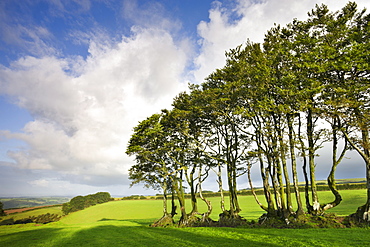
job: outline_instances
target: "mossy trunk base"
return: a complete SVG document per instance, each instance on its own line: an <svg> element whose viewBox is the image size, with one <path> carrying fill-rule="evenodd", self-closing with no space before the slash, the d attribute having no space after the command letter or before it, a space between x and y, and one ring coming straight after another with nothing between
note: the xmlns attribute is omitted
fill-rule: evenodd
<svg viewBox="0 0 370 247"><path fill-rule="evenodd" d="M269 217L265 214L259 218L258 224L265 227L270 228L290 228L294 229L305 228L344 228L348 227L345 222L344 217L340 217L333 214L314 215L308 214L302 214L294 216L291 216L286 220L276 216L274 217Z"/></svg>
<svg viewBox="0 0 370 247"><path fill-rule="evenodd" d="M367 227L370 226L370 209L368 204L366 204L358 208L357 211L347 217L346 218L346 223L348 226L349 227L358 226L362 227L363 226Z"/></svg>
<svg viewBox="0 0 370 247"><path fill-rule="evenodd" d="M174 225L174 221L172 217L170 216L172 215L165 215L163 216L152 224L151 227L167 227L172 226Z"/></svg>
<svg viewBox="0 0 370 247"><path fill-rule="evenodd" d="M219 226L234 227L243 225L247 224L247 223L246 219L243 218L237 214L231 214L229 211L225 211L219 215L219 220L218 222Z"/></svg>

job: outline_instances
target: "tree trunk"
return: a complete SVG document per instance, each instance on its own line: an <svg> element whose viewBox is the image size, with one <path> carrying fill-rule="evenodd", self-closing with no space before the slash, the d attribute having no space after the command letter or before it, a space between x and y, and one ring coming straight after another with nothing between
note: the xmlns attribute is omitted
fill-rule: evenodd
<svg viewBox="0 0 370 247"><path fill-rule="evenodd" d="M313 117L312 110L310 107L307 112L307 127L308 149L309 166L310 182L311 186L312 204L312 212L310 213L317 214L320 212L320 204L318 199L316 183L315 176L315 153L314 134L314 130Z"/></svg>
<svg viewBox="0 0 370 247"><path fill-rule="evenodd" d="M190 174L186 176L187 182L190 188L191 200L192 210L190 214L194 214L198 213L197 202L196 194L196 190L194 184L194 175L196 166L194 165L191 170Z"/></svg>
<svg viewBox="0 0 370 247"><path fill-rule="evenodd" d="M222 168L220 163L218 163L217 180L217 181L219 188L221 200L220 198L220 204L222 212L226 211L225 210L225 201L223 188L222 177Z"/></svg>
<svg viewBox="0 0 370 247"><path fill-rule="evenodd" d="M286 197L286 208L289 215L293 213L292 199L291 194L291 184L287 167L287 162L285 156L286 152L284 146L283 148L284 143L283 138L280 138L281 160L284 178L285 179L286 191L285 189Z"/></svg>
<svg viewBox="0 0 370 247"><path fill-rule="evenodd" d="M292 173L293 183L297 206L297 210L296 212L297 216L302 215L304 212L303 208L300 194L299 189L297 171L297 165L295 153L295 147L293 123L292 115L291 114L287 114L288 131L289 141L290 155L291 159Z"/></svg>
<svg viewBox="0 0 370 247"><path fill-rule="evenodd" d="M302 168L304 176L305 182L305 199L307 211L310 212L312 211L312 207L310 203L309 190L309 184L307 170L307 160L304 141L303 140L301 134L301 120L300 115L298 120L299 122L298 132L298 136L300 144L301 154L303 160L303 164Z"/></svg>
<svg viewBox="0 0 370 247"><path fill-rule="evenodd" d="M172 185L171 187L171 196L172 194L171 201L171 217L174 217L177 213L176 214L177 208L177 207L175 203L175 191Z"/></svg>
<svg viewBox="0 0 370 247"><path fill-rule="evenodd" d="M167 186L165 185L162 186L163 192L163 215L168 215L167 202Z"/></svg>
<svg viewBox="0 0 370 247"><path fill-rule="evenodd" d="M282 203L284 212L284 218L290 217L288 216L293 213L292 201L291 196L291 189L289 176L287 168L286 153L286 144L284 143L281 119L279 115L278 119L276 116L274 119L275 128L279 145L279 149L275 152L279 153L278 157L280 157L280 161L278 161L278 171L280 174L279 178L279 182L281 187L280 192L283 198L284 192L285 191L286 199L286 203L285 205L285 200L282 200ZM284 185L283 178L284 176L285 185L286 189L284 190Z"/></svg>
<svg viewBox="0 0 370 247"><path fill-rule="evenodd" d="M255 192L252 182L250 170L252 165L250 164L248 164L247 173L249 183L251 191L254 197L254 198L259 206L262 208L260 209L266 210L264 211L268 212L268 207L264 206L259 200L256 193Z"/></svg>
<svg viewBox="0 0 370 247"><path fill-rule="evenodd" d="M181 216L179 221L179 225L187 225L188 216L186 212L185 204L185 200L183 188L182 183L182 175L183 171L182 169L179 173L180 176L179 177L175 176L176 177L172 177L171 176L174 189L176 192L180 208Z"/></svg>
<svg viewBox="0 0 370 247"><path fill-rule="evenodd" d="M335 198L332 202L322 205L321 208L324 211L339 205L342 200L342 198L339 192L336 187L335 174L336 169L338 165L344 157L345 153L347 150L347 141L345 141L345 145L343 149L339 158L337 158L338 144L338 127L339 121L337 118L333 118L332 127L332 135L333 139L332 144L332 167L327 179L328 185L333 194Z"/></svg>
<svg viewBox="0 0 370 247"><path fill-rule="evenodd" d="M273 163L273 159L270 157L268 157L268 167L269 173L271 178L274 191L274 195L276 207L278 215L278 216L282 216L283 210L282 204L282 200L280 192L278 183L277 174L276 169L277 171L276 164ZM270 156L272 155L267 155Z"/></svg>
<svg viewBox="0 0 370 247"><path fill-rule="evenodd" d="M235 156L237 156L238 155L233 155L233 152L237 152L238 151L233 149L235 148L236 150L237 146L237 135L233 129L231 132L231 136L229 132L225 126L225 135L226 157L226 164L228 184L230 204L229 212L229 216L232 218L237 218L240 211L237 195L236 176L236 161L237 163Z"/></svg>
<svg viewBox="0 0 370 247"><path fill-rule="evenodd" d="M199 170L198 181L199 195L202 200L206 203L207 207L207 212L206 212L202 214L202 221L203 223L209 221L210 221L209 216L211 214L212 210L212 205L210 201L206 199L203 195L202 188L202 167L200 167Z"/></svg>
<svg viewBox="0 0 370 247"><path fill-rule="evenodd" d="M257 132L256 135L256 140L258 148L258 157L260 165L260 169L261 177L263 182L263 186L265 198L268 206L268 216L275 217L276 213L270 190L269 179L270 174L269 173L269 169L264 167L264 162L262 156L263 151L261 147L261 142L260 137L261 139L259 132Z"/></svg>
<svg viewBox="0 0 370 247"><path fill-rule="evenodd" d="M345 131L343 131L343 133L348 141L351 145L361 156L365 162L366 168L367 192L367 198L366 202L363 206L359 207L355 214L357 219L361 221L365 221L370 222L370 152L369 147L370 149L369 130L368 132L367 126L361 126L361 138L362 143L361 145L363 149L361 151L361 148L354 143Z"/></svg>
<svg viewBox="0 0 370 247"><path fill-rule="evenodd" d="M167 206L167 185L165 182L162 186L163 192L163 216L159 219L154 222L151 226L154 227L164 227L171 226L174 224L173 215L174 215L173 213L169 214L168 215ZM173 199L173 194L172 197Z"/></svg>

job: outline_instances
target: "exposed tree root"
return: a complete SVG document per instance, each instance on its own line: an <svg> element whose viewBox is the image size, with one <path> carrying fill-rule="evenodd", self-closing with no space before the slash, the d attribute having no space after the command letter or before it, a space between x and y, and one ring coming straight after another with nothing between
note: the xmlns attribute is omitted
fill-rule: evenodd
<svg viewBox="0 0 370 247"><path fill-rule="evenodd" d="M151 227L167 227L172 226L174 225L174 221L172 217L171 216L171 215L166 214L168 215L164 215L159 219L152 224Z"/></svg>
<svg viewBox="0 0 370 247"><path fill-rule="evenodd" d="M320 215L302 214L294 216L290 216L289 219L284 219L280 217L268 217L266 213L259 218L258 223L253 225L253 227L284 228L345 228L357 226L361 226L355 223L352 219L352 222L349 217L345 217L337 216L334 214L324 214Z"/></svg>
<svg viewBox="0 0 370 247"><path fill-rule="evenodd" d="M348 226L349 227L356 227L354 226L364 227L362 226L369 227L370 225L370 209L368 204L365 204L365 205L358 207L357 211L354 213L346 217L345 222Z"/></svg>
<svg viewBox="0 0 370 247"><path fill-rule="evenodd" d="M359 208L358 212L346 217L342 217L331 214L315 215L307 214L291 215L287 219L274 215L263 214L257 222L253 221L248 221L240 216L238 215L231 215L229 211L225 211L219 215L219 221L214 221L206 214L194 214L190 215L185 219L183 219L176 223L174 221L170 214L163 216L151 225L153 227L172 227L170 226L179 227L237 227L239 226L257 228L335 228L370 227L369 221L361 219L359 215L364 216L362 215Z"/></svg>
<svg viewBox="0 0 370 247"><path fill-rule="evenodd" d="M244 225L248 222L246 220L237 214L232 214L228 211L225 211L219 215L219 219L218 224L219 226L234 227Z"/></svg>

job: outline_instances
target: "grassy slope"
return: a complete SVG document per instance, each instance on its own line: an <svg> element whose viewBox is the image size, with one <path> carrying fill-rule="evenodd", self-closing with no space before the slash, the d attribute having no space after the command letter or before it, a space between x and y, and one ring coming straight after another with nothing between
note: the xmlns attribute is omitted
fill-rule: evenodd
<svg viewBox="0 0 370 247"><path fill-rule="evenodd" d="M52 214L63 215L62 211L61 210L62 207L61 206L57 206L53 207L50 207L37 209L26 211L19 213L11 214L6 217L3 219L12 218L15 220L27 218L31 216L35 216L49 213Z"/></svg>
<svg viewBox="0 0 370 247"><path fill-rule="evenodd" d="M255 229L233 228L185 228L181 229L173 228L153 228L147 227L153 220L161 216L161 200L139 200L137 201L116 201L94 206L81 211L70 214L59 222L38 226L32 224L8 226L0 226L0 246L126 246L367 246L369 242L369 229ZM364 202L365 190L359 191L343 191L343 204L335 210L340 214L349 214ZM242 216L247 215L251 219L257 218L262 212L251 197L243 196L240 201L244 210ZM216 219L219 211L219 206L217 198L212 198L215 209L213 214ZM330 193L320 192L320 197L323 202L327 201L324 197L330 197ZM200 211L205 209L200 201Z"/></svg>

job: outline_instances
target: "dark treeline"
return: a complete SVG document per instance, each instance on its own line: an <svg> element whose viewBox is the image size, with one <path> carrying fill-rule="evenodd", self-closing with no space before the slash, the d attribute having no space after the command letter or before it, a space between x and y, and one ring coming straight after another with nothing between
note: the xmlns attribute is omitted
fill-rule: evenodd
<svg viewBox="0 0 370 247"><path fill-rule="evenodd" d="M126 152L135 157L136 163L130 170L130 178L133 184L141 183L163 192L163 218L156 223L171 222L174 215L179 212L181 217L178 225L192 225L196 222L211 222L209 217L213 206L202 193L202 184L211 172L216 173L220 192L222 213L218 221L225 225L243 221L239 215L242 208L238 201L237 180L242 174L248 177L252 193L260 207L266 211L265 217L279 218L288 223L304 215L322 215L325 211L338 205L342 199L335 181L335 171L349 149L356 150L363 159L366 166L367 200L353 215L358 221L370 221L370 203L369 92L370 61L369 30L370 16L363 10L359 10L354 2L350 2L339 11L333 13L324 5L318 5L309 13L306 21L296 20L284 27L276 25L268 31L262 44L247 42L226 53L227 60L224 68L216 70L200 85L189 85L189 92L182 93L174 99L171 110L164 110L147 118L135 127ZM327 179L328 185L334 196L333 201L323 202L319 199L315 175L316 157L324 142L331 142L331 169ZM251 166L257 166L263 182L263 202L259 200L253 188ZM297 172L297 160L302 160L305 183L303 197L299 192ZM189 189L192 204L190 209L185 207L185 187ZM207 212L198 212L199 197L208 207ZM229 202L226 206L223 190L227 186ZM167 208L167 200L171 202L171 208ZM179 207L175 206L174 197ZM173 195L169 200L167 194Z"/></svg>
<svg viewBox="0 0 370 247"><path fill-rule="evenodd" d="M86 196L77 196L73 198L68 202L63 204L62 207L62 212L66 215L72 212L82 210L88 207L107 202L111 200L111 195L107 192L99 192L94 194L90 194Z"/></svg>

